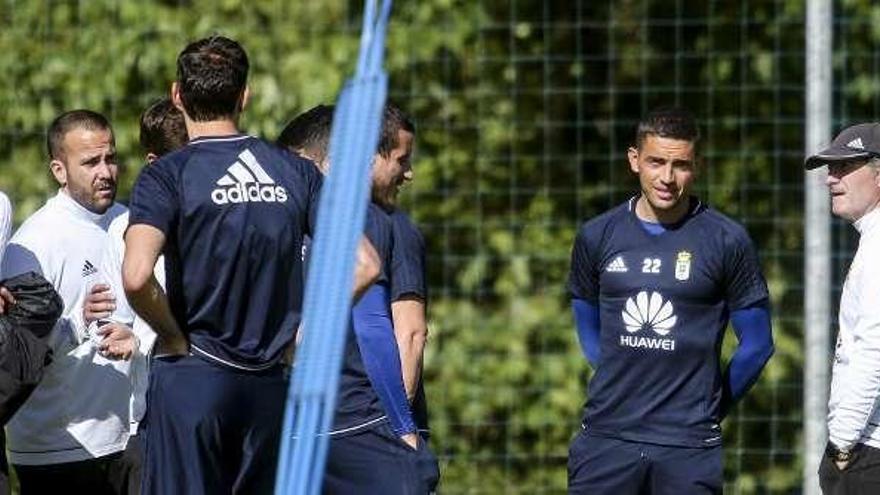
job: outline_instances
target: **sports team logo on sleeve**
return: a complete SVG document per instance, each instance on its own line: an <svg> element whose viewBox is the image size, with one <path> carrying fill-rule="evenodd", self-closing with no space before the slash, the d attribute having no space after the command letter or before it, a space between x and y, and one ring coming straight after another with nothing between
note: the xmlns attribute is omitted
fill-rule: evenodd
<svg viewBox="0 0 880 495"><path fill-rule="evenodd" d="M627 332L632 334L645 330L650 330L662 337L666 337L671 331L677 322L677 318L674 314L674 309L670 301L665 301L659 292L653 292L649 295L647 291L640 291L636 296L628 299L621 314ZM659 338L625 334L620 336L620 344L627 347L659 349L669 351L675 351L675 340L671 338Z"/></svg>
<svg viewBox="0 0 880 495"><path fill-rule="evenodd" d="M246 149L239 154L238 160L228 167L227 171L216 183L218 187L212 191L211 198L214 203L220 205L250 202L286 202L288 198L288 193L284 187L278 185L266 172L249 150Z"/></svg>
<svg viewBox="0 0 880 495"><path fill-rule="evenodd" d="M684 281L689 279L691 270L691 264L693 255L688 251L680 251L677 255L675 269L675 278L680 281Z"/></svg>

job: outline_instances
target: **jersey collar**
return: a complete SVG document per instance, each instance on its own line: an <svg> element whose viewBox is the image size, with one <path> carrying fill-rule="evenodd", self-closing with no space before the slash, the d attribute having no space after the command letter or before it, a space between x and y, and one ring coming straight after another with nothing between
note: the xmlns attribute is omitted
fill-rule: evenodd
<svg viewBox="0 0 880 495"><path fill-rule="evenodd" d="M116 204L115 202L109 207L105 213L101 214L95 213L87 209L75 201L68 193L61 189L59 189L58 193L54 198L57 204L75 217L91 223L98 224L103 220L112 207Z"/></svg>
<svg viewBox="0 0 880 495"><path fill-rule="evenodd" d="M230 135L210 136L202 136L192 140L188 143L189 145L207 142L230 142L243 140L251 138L251 136L243 134L234 134Z"/></svg>
<svg viewBox="0 0 880 495"><path fill-rule="evenodd" d="M689 196L689 207L688 211L681 219L674 223L670 224L661 224L668 229L667 230L676 228L684 223L704 208L703 204L699 198L695 196ZM636 206L636 203L641 196L641 194L636 194L628 200L628 209L632 217L641 222L642 220L637 214L635 210Z"/></svg>

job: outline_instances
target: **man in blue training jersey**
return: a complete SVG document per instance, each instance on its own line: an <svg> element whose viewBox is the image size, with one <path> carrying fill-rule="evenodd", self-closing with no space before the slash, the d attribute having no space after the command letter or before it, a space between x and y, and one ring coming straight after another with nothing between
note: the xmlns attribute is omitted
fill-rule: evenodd
<svg viewBox="0 0 880 495"><path fill-rule="evenodd" d="M385 268L381 276L352 310L352 323L346 346L337 408L325 475L324 492L333 494L362 493L407 494L427 493L433 490L439 477L436 459L416 434L418 425L411 413L401 369L401 354L398 349L393 326L390 294L395 288L394 262L398 245L391 220L375 198L385 191L380 185L403 182L388 173L394 170L408 170L414 127L398 108L389 103L383 113L383 130L373 168L373 200L368 211L366 234L376 247ZM278 143L314 161L325 174L330 166L327 154L334 108L320 104L291 121L280 135ZM398 131L409 134L401 136Z"/></svg>
<svg viewBox="0 0 880 495"><path fill-rule="evenodd" d="M642 193L580 226L573 248L569 284L580 344L595 373L590 383L582 430L573 441L569 455L569 492L573 494L682 494L721 493L723 485L721 420L756 380L773 351L767 288L753 244L742 227L689 194L698 168L695 149L699 136L695 120L684 109L666 108L650 112L638 125L635 145L628 150L629 167L638 176ZM740 343L724 373L719 363L721 344L729 318Z"/></svg>
<svg viewBox="0 0 880 495"><path fill-rule="evenodd" d="M424 240L420 232L407 215L398 208L397 199L401 186L413 179L411 151L399 159L375 160L372 177L372 200L384 209L391 219L394 244L390 274L390 290L392 319L400 353L402 369L407 396L412 405L414 419L421 433L427 437L429 433L427 407L422 377L423 356L428 333L426 319L427 290ZM415 125L396 105L388 104L384 115L379 154L391 154L397 142L412 142L415 134Z"/></svg>
<svg viewBox="0 0 880 495"><path fill-rule="evenodd" d="M129 303L157 334L145 418L145 456L143 490L146 494L270 493L273 489L280 429L287 390L283 372L283 357L294 340L300 317L303 287L301 251L303 238L314 231L321 177L312 164L257 138L238 133L237 118L247 102L248 59L241 45L227 38L214 36L191 43L178 56L178 77L171 90L173 103L183 112L190 143L143 169L133 190L123 265L123 283ZM356 297L379 275L379 262L372 246L362 240L355 272ZM159 253L165 254L167 297L152 273Z"/></svg>

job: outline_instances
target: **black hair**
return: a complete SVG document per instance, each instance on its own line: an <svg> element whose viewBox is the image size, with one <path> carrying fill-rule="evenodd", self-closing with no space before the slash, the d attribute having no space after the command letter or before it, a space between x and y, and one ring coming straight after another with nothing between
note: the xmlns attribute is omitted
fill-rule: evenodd
<svg viewBox="0 0 880 495"><path fill-rule="evenodd" d="M696 143L700 137L699 131L694 115L686 109L675 107L661 107L651 111L641 119L637 127L635 144L637 148L641 147L648 136L654 136L682 140Z"/></svg>
<svg viewBox="0 0 880 495"><path fill-rule="evenodd" d="M409 116L399 107L394 103L388 100L385 105L383 112L382 127L377 151L381 156L386 157L398 146L398 134L400 130L415 134L415 125Z"/></svg>
<svg viewBox="0 0 880 495"><path fill-rule="evenodd" d="M112 133L112 128L109 121L104 115L90 110L82 109L78 109L63 113L54 119L47 130L47 149L50 159L64 159L63 141L67 133L75 129L96 130L108 130Z"/></svg>
<svg viewBox="0 0 880 495"><path fill-rule="evenodd" d="M329 143L333 117L335 107L331 105L318 105L296 117L284 127L277 141L278 144L294 152L305 154L310 159L318 163L325 159L329 151ZM392 102L388 100L383 110L381 131L377 151L382 156L387 157L398 144L398 131L402 130L415 134L415 126L410 118L405 112Z"/></svg>
<svg viewBox="0 0 880 495"><path fill-rule="evenodd" d="M334 106L320 104L302 113L289 122L282 131L277 140L277 144L293 152L301 154L316 163L322 163L327 157L334 110Z"/></svg>
<svg viewBox="0 0 880 495"><path fill-rule="evenodd" d="M248 58L243 48L238 42L222 36L212 36L191 43L184 48L177 60L177 75L179 91L183 106L188 116L194 121L209 121L235 117L240 110L241 99L245 89L249 66Z"/></svg>
<svg viewBox="0 0 880 495"><path fill-rule="evenodd" d="M140 128L139 141L144 153L151 153L159 157L184 146L188 141L188 136L182 112L174 106L169 98L163 98L152 103L142 114L140 118Z"/></svg>

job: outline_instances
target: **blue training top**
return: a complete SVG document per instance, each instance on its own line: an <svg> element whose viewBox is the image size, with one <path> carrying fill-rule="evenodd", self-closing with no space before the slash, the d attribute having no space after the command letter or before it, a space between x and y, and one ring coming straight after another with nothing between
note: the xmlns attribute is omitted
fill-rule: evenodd
<svg viewBox="0 0 880 495"><path fill-rule="evenodd" d="M362 427L372 425L386 414L374 389L373 391L362 357L351 320L348 326L338 393L336 412L332 429L334 433L345 434L360 431ZM368 208L365 222L364 233L376 250L383 265L379 278L373 284L387 284L388 279L386 270L390 257L392 239L390 226L382 213L371 203Z"/></svg>
<svg viewBox="0 0 880 495"><path fill-rule="evenodd" d="M589 387L589 399L585 407L584 424L590 433L628 440L674 446L707 447L721 444L720 422L723 381L719 361L722 338L731 311L746 308L769 297L752 242L741 226L692 198L688 216L659 235L648 234L635 214L635 198L589 221L580 228L573 248L569 287L571 296L599 306L601 328L599 365Z"/></svg>
<svg viewBox="0 0 880 495"><path fill-rule="evenodd" d="M393 241L391 224L386 214L372 202L368 208L364 233L376 250L382 263L382 270L379 277L354 309L346 338L336 411L332 431L334 435L353 434L376 424L387 416L395 429L403 423L412 424L400 373L399 355L390 320L390 302L387 298L387 289L389 282L388 269L391 265L391 256ZM374 294L374 288L381 288L381 296L385 300L378 302L369 300ZM384 325L372 316L382 312L387 320ZM397 362L396 371L391 363L383 362L393 358ZM379 386L382 394L376 393Z"/></svg>
<svg viewBox="0 0 880 495"><path fill-rule="evenodd" d="M311 163L260 139L243 135L198 138L143 169L134 186L130 206L130 224L149 224L166 234L167 293L174 316L189 340L194 354L232 368L257 371L276 365L293 339L300 321L303 291L302 240L314 230L322 177Z"/></svg>
<svg viewBox="0 0 880 495"><path fill-rule="evenodd" d="M394 245L392 252L392 263L390 272L391 302L407 297L417 297L427 304L428 296L426 278L426 263L424 238L418 228L404 212L395 209L389 213L393 229ZM421 431L425 433L429 430L427 403L423 382L420 378L412 403L412 411L416 424Z"/></svg>

